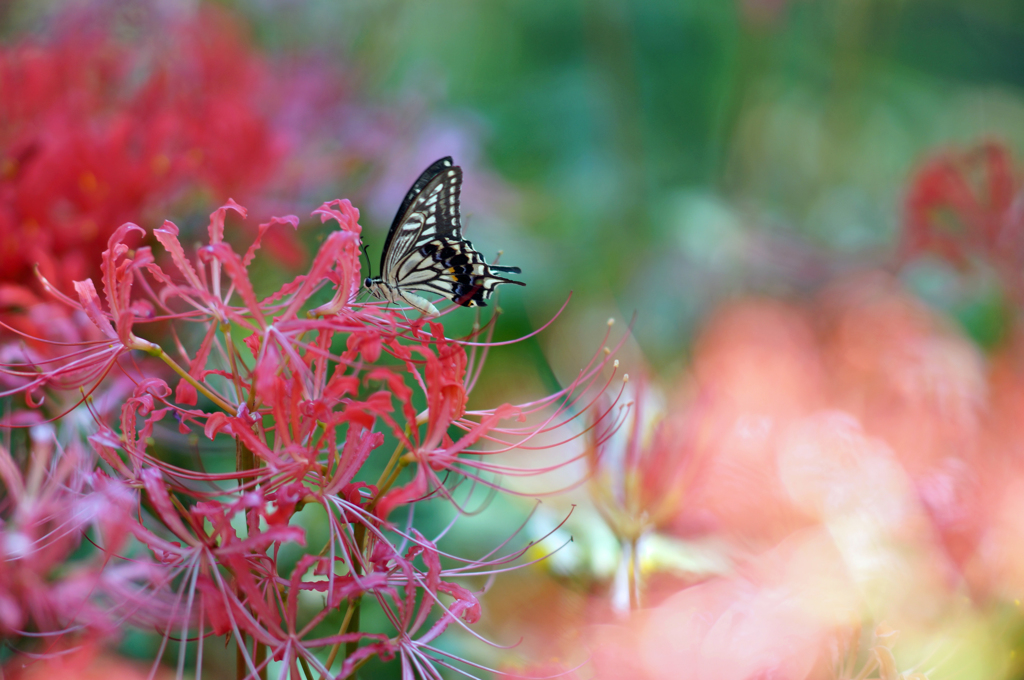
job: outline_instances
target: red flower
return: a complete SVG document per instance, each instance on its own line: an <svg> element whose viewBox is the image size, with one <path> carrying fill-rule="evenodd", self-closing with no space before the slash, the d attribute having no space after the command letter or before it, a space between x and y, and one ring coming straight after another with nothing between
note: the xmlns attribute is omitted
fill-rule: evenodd
<svg viewBox="0 0 1024 680"><path fill-rule="evenodd" d="M117 2L108 8L91 5L57 14L46 38L28 38L0 47L0 187L0 283L32 283L35 264L54 287L68 294L74 281L96 276L98 257L116 227L129 220L142 223L171 211L188 213L209 209L210 196L233 196L266 214L322 188L324 176L336 179L360 172L393 144L392 117L385 111L369 111L343 73L311 58L273 61L254 48L239 18L207 4L193 11L164 12L150 5L131 18L141 38L133 42L109 28L123 22ZM275 258L293 268L301 267L307 253L287 231L270 233Z"/></svg>
<svg viewBox="0 0 1024 680"><path fill-rule="evenodd" d="M265 107L267 68L226 15L208 9L188 21L171 22L149 49L127 45L98 30L71 30L47 42L27 42L0 49L0 89L6 93L0 102L0 263L4 280L28 282L34 262L60 290L95 273L95 258L117 224L149 214L198 189L244 196L263 187L274 171L284 150Z"/></svg>
<svg viewBox="0 0 1024 680"><path fill-rule="evenodd" d="M153 233L167 255L158 261L147 247L131 248L127 240L144 231L130 222L113 232L102 258L102 291L89 280L74 282L79 299L53 294L91 324L96 341L58 346L68 351L39 363L26 353L8 352L12 392L32 391L62 403L62 390L102 394L114 369L133 383L114 422L108 412L93 408L87 441L94 453L82 474L93 474L97 460L140 495L129 502L131 519L118 532L139 542L127 556L104 544L98 553L111 562L160 566L161 579L142 587L143 573L126 572L109 585L129 607L124 619L164 631L164 638L230 634L240 643L242 669L255 677L273 658L298 677L300 665L333 675L319 650L366 642L340 664L344 675L371 656L401 656L405 665L448 664L433 640L453 622L468 626L481 616L477 596L454 580L509 567L522 550L477 560L455 558L457 565L442 570L438 545L405 526L388 521L391 510L437 493L455 502L439 474L461 475L475 483L490 483L480 473L503 470L483 457L529 444L536 436L556 430L588 410L580 396L600 384L607 353L601 351L570 387L533 404L467 412L466 399L490 342L448 338L438 321L408 320L404 311L355 302L360 280L360 215L348 201L331 201L314 212L341 227L325 240L308 271L269 296L261 296L248 273L263 238L272 228L297 227L297 217L276 218L258 228L250 249L239 255L224 238L227 213L247 214L243 207L232 201L210 214L208 243L189 258L175 225L167 221ZM171 419L181 433L201 433L209 440L232 439L237 469L217 474L171 464L153 446L167 435ZM348 629L322 637L317 628L340 606L356 612L363 597L378 599L394 629L391 635ZM322 507L330 536L284 574L277 555L284 545L303 547L309 539L293 518L310 504ZM358 474L383 441L387 429L400 444L376 485L357 481ZM312 612L299 605L301 592L324 593L326 607ZM311 299L325 283L335 287L333 301L310 310ZM503 427L503 420L542 414L541 424ZM170 328L173 345L158 344L153 323ZM400 485L400 472L415 465L412 481ZM412 402L428 404L418 416ZM101 569L101 581L117 572ZM263 651L247 651L246 639Z"/></svg>
<svg viewBox="0 0 1024 680"><path fill-rule="evenodd" d="M4 512L0 519L0 635L11 638L33 630L43 632L51 646L60 635L80 627L90 634L115 635L119 618L130 615L138 600L124 594L134 589L130 582L161 580L159 570L144 563L129 566L108 564L101 554L98 559L70 562L71 554L79 548L85 528L95 528L95 540L103 542L112 555L121 550L131 530L134 493L123 485L93 472L94 458L77 442L61 448L50 425L37 424L31 428L31 447L24 458L27 470L21 467L12 452L0 446L0 481L5 489Z"/></svg>
<svg viewBox="0 0 1024 680"><path fill-rule="evenodd" d="M966 151L953 150L940 153L926 161L916 173L907 192L902 250L904 258L930 253L947 260L956 267L965 268L975 257L995 268L1003 283L1006 292L1019 302L1024 301L1024 282L1021 271L1024 266L1024 214L1020 181L1007 146L989 141Z"/></svg>

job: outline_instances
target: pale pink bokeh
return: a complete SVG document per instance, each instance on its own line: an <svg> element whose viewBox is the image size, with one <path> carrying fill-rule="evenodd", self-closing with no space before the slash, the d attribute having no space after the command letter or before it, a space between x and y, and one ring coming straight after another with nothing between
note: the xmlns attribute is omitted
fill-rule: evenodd
<svg viewBox="0 0 1024 680"><path fill-rule="evenodd" d="M3 667L3 676L9 680L47 680L53 678L64 680L166 680L174 677L174 672L169 669L160 667L153 668L150 663L129 660L112 654L94 646L87 646L62 654L42 659L23 657L15 657Z"/></svg>

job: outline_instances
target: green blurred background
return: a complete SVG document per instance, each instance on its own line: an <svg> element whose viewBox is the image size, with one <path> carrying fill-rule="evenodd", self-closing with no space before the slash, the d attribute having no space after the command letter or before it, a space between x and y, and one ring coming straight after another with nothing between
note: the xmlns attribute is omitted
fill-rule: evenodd
<svg viewBox="0 0 1024 680"><path fill-rule="evenodd" d="M917 163L941 148L997 138L1017 150L1024 139L1023 60L1024 4L1010 0L753 0L612 2L610 0L460 2L236 3L269 49L282 52L314 46L354 68L372 96L423 112L411 120L425 149L375 209L369 238L381 238L402 189L434 155L446 153L429 135L453 136L435 121L443 115L467 161L493 173L504 185L488 197L470 177L464 195L471 236L486 250L505 249L505 261L522 266L527 289L505 291L506 306L537 324L574 290L570 318L637 315L636 337L648 360L659 367L677 361L698 318L722 299L743 292L797 295L848 269L890 263L902 215L903 192ZM910 270L911 285L934 301L974 319L986 293L959 289L945 272ZM592 323L581 334L599 332Z"/></svg>

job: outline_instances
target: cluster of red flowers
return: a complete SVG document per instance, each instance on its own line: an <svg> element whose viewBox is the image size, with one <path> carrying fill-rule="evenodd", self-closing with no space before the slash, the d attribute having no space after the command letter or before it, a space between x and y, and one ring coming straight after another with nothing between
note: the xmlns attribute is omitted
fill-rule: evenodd
<svg viewBox="0 0 1024 680"><path fill-rule="evenodd" d="M212 11L184 21L172 22L159 45L147 50L116 40L106 32L88 29L44 41L23 42L0 49L0 171L0 271L5 281L29 282L34 263L59 287L92 275L98 257L114 226L164 208L190 191L203 188L217 195L248 194L266 182L283 150L259 101L266 72L260 58L252 52L237 30Z"/></svg>
<svg viewBox="0 0 1024 680"><path fill-rule="evenodd" d="M915 174L907 192L902 254L906 259L930 253L961 269L982 262L992 268L999 278L1003 291L1018 308L1024 301L1024 186L1015 168L1009 149L1002 143L988 142L966 150L948 150L929 158Z"/></svg>
<svg viewBox="0 0 1024 680"><path fill-rule="evenodd" d="M206 5L194 11L161 14L140 28L152 39L137 41L112 29L117 12L95 7L55 19L50 35L0 46L0 282L32 285L35 265L60 291L72 291L72 282L97 275L96 264L111 232L122 222L161 218L173 209L179 214L206 213L229 195L269 212L275 199L292 203L309 189L309 173L316 174L319 190L365 166L374 152L380 154L386 117L374 116L355 104L341 76L318 64L303 64L301 77L293 77L287 63L274 63L253 48L236 18ZM301 248L287 234L271 234L279 260L297 268L305 261Z"/></svg>
<svg viewBox="0 0 1024 680"><path fill-rule="evenodd" d="M344 678L369 658L401 656L403 668L432 677L432 665L453 662L432 641L452 623L471 624L481 615L477 594L457 580L507 569L522 553L513 549L472 560L445 553L412 526L412 506L435 496L455 502L456 479L486 485L508 468L486 459L556 430L588 408L577 401L602 375L608 353L602 352L569 388L529 405L467 411L467 397L482 368L492 322L464 341L447 339L439 321L408 320L403 311L354 302L361 282L358 213L348 201L332 201L313 213L340 226L326 238L308 271L266 298L258 295L247 271L267 230L298 225L294 215L262 224L250 249L239 255L224 239L226 215L246 211L233 201L211 214L209 241L190 260L170 221L153 232L169 259L162 265L148 247L128 246L144 230L129 222L112 233L102 261L102 298L91 280L76 281L77 300L50 290L92 328L76 340L20 335L3 368L10 390L41 407L20 419L42 423L44 412L59 428L38 424L27 466L8 448L0 452L0 471L8 487L0 533L5 565L0 574L0 623L7 635L61 636L113 633L127 621L164 630L164 639L195 639L200 663L205 635L231 635L238 643L240 667L254 678L275 660L294 678L311 671ZM227 441L236 464L222 473L174 465L159 450L200 434L217 450ZM96 561L83 564L81 577L54 573L92 523ZM375 598L393 628L393 634L365 632L358 627L360 602ZM314 505L328 518L328 537L322 546L312 546L296 515ZM357 477L384 440L387 431L398 446L376 484ZM333 299L311 310L311 300L327 281L337 288ZM305 547L296 565L279 561L285 545ZM325 619L348 606L339 630L324 632ZM170 327L173 350L144 337L148 328L161 338ZM123 403L100 405L103 393L110 389L124 392ZM403 523L388 520L400 506L411 508ZM410 482L398 484L406 467L416 468ZM343 645L348 651L339 667L334 661ZM319 595L312 611L304 595ZM174 387L165 380L171 370L178 378ZM184 673L185 644L177 668ZM79 389L69 405L67 389Z"/></svg>

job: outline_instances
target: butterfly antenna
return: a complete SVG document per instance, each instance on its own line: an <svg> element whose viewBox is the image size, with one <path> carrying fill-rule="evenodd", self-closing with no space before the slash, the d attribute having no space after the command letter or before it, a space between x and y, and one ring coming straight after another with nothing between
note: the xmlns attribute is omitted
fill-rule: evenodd
<svg viewBox="0 0 1024 680"><path fill-rule="evenodd" d="M364 244L362 248L365 257L367 262L368 270L368 274L372 279L372 267L370 259L368 255L368 244Z"/></svg>

